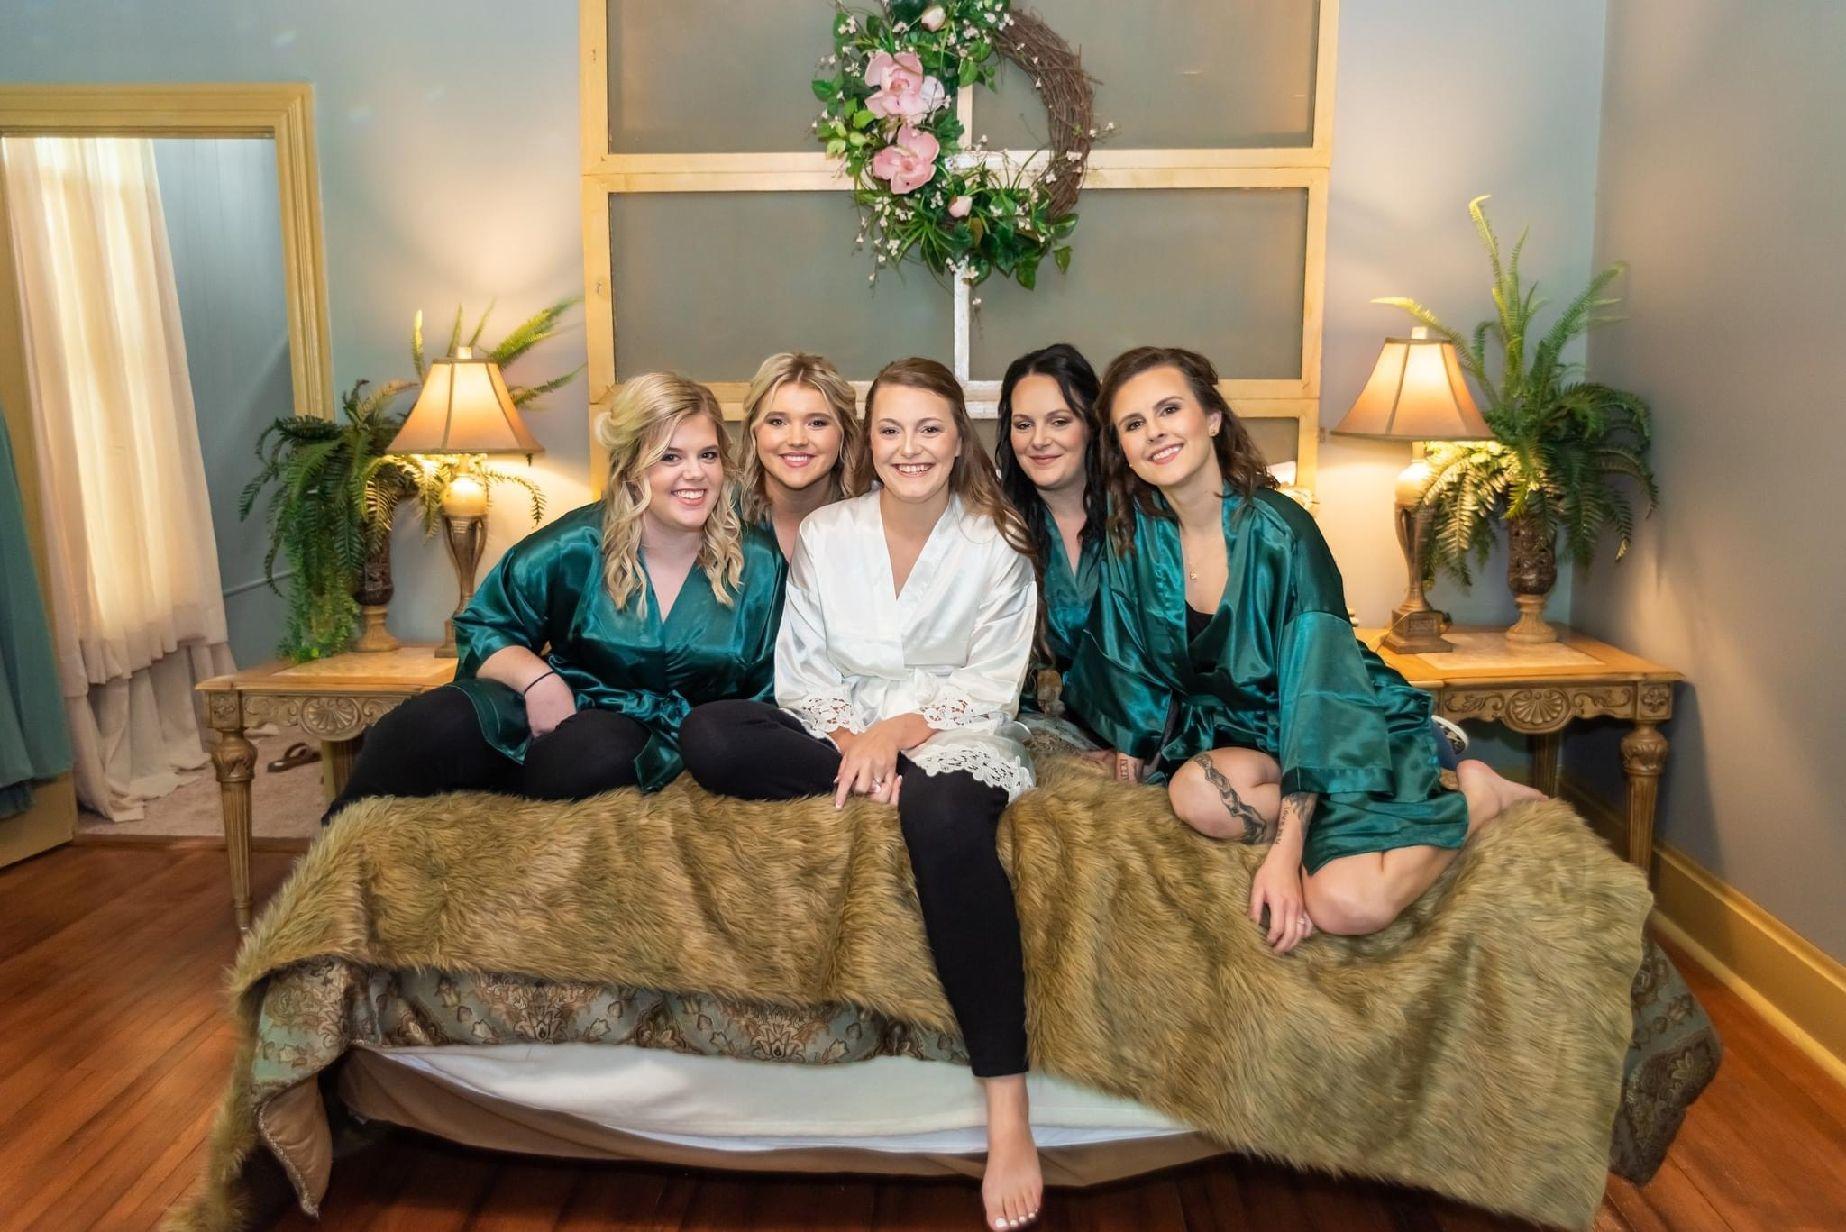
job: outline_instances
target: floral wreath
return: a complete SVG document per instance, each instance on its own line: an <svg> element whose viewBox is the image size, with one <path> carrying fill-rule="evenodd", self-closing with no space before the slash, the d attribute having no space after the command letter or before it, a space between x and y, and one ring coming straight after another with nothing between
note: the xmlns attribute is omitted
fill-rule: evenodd
<svg viewBox="0 0 1846 1232"><path fill-rule="evenodd" d="M823 60L811 88L825 106L812 128L829 156L841 160L862 215L857 245L870 243L880 270L914 257L936 274L979 283L996 271L1030 289L1047 254L1064 271L1072 256L1067 240L1077 222L1074 207L1092 145L1115 127L1094 128L1092 84L1077 53L1034 13L1012 10L1011 0L887 0L881 11L852 10L840 4L833 23L834 52ZM1024 168L990 162L984 135L969 146L953 102L959 89L977 84L992 86L1002 61L1011 61L1030 73L1047 111L1049 137L1045 160Z"/></svg>

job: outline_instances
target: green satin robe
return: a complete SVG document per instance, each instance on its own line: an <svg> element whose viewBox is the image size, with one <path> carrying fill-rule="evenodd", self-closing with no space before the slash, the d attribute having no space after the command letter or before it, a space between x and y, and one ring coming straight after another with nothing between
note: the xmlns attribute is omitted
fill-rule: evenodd
<svg viewBox="0 0 1846 1232"><path fill-rule="evenodd" d="M729 608L719 603L698 567L688 576L670 612L662 616L650 582L639 599L618 612L603 581L602 504L595 503L572 511L513 546L487 575L466 611L455 619L459 656L456 686L469 695L488 744L522 763L530 735L520 694L502 683L477 678L481 664L496 651L514 644L540 654L572 687L579 709L602 708L633 718L652 734L635 764L641 790L654 792L680 774L678 730L691 705L728 698L769 699L773 694L774 647L787 569L773 537L752 526L743 528L743 576Z"/></svg>
<svg viewBox="0 0 1846 1232"><path fill-rule="evenodd" d="M1083 540L1078 561L1073 569L1061 535L1041 506L1041 531L1049 547L1042 573L1042 599L1044 604L1046 642L1054 661L1049 665L1061 674L1068 673L1074 660L1080 632L1092 619L1101 571L1102 548L1097 541ZM1037 710L1036 670L1027 674L1021 702L1022 710Z"/></svg>
<svg viewBox="0 0 1846 1232"><path fill-rule="evenodd" d="M1319 792L1303 862L1311 873L1333 858L1415 845L1459 848L1466 835L1466 799L1441 785L1429 698L1359 643L1349 621L1340 573L1312 516L1287 496L1260 490L1252 499L1229 493L1222 504L1229 573L1220 608L1195 641L1187 636L1184 568L1177 522L1137 513L1133 554L1105 553L1096 617L1083 634L1064 698L1072 710L1115 748L1158 764L1150 778L1157 782L1200 751L1229 746L1256 748L1276 758L1283 770L1283 792Z"/></svg>

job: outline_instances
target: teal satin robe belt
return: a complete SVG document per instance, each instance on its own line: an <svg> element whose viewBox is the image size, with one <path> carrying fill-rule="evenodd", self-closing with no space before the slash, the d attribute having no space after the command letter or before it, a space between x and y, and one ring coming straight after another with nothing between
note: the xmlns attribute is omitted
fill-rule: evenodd
<svg viewBox="0 0 1846 1232"><path fill-rule="evenodd" d="M1410 686L1354 637L1337 568L1311 515L1284 495L1263 490L1250 499L1228 493L1222 506L1229 575L1219 609L1196 640L1187 635L1184 563L1175 521L1137 514L1133 554L1106 553L1094 619L1082 635L1065 696L1074 713L1113 746L1155 764L1151 779L1161 781L1188 758L1215 747L1247 747L1268 753L1283 767L1283 791L1321 794L1304 861L1310 869L1341 855L1421 843L1454 848L1465 838L1466 800L1441 787L1428 696Z"/></svg>
<svg viewBox="0 0 1846 1232"><path fill-rule="evenodd" d="M460 657L455 685L469 696L487 742L513 760L523 761L530 736L521 695L502 683L477 678L481 664L499 649L516 644L541 655L572 689L579 709L598 708L629 716L649 731L650 738L634 764L642 790L655 791L681 772L677 733L686 714L697 703L735 697L767 699L773 694L773 651L786 568L773 537L755 526L743 530L744 574L729 607L719 602L699 567L687 577L671 611L662 615L650 582L640 597L617 611L604 581L601 543L602 505L598 503L573 511L514 546L489 573L466 611L455 620Z"/></svg>

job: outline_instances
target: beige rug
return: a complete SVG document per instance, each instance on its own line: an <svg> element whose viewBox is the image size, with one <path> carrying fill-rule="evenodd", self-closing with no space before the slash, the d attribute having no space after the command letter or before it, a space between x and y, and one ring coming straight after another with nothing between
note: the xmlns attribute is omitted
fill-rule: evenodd
<svg viewBox="0 0 1846 1232"><path fill-rule="evenodd" d="M268 763L282 756L290 744L305 741L318 748L299 728L288 727L271 736L252 736L258 755L252 787L253 835L261 837L309 837L318 832L319 818L327 803L322 784L322 764L316 761L278 774L267 769ZM115 823L88 810L79 811L78 828L81 835L157 837L223 835L219 786L209 765L169 795L146 803L143 820Z"/></svg>

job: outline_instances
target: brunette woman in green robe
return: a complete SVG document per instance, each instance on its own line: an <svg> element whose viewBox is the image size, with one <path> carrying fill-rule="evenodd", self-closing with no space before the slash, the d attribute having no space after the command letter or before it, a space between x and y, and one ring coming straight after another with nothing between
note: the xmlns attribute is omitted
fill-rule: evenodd
<svg viewBox="0 0 1846 1232"><path fill-rule="evenodd" d="M1340 574L1312 516L1275 486L1246 430L1228 408L1209 360L1183 349L1139 348L1116 358L1105 375L1099 401L1109 425L1104 464L1110 476L1110 551L1104 563L1096 618L1082 638L1067 694L1074 710L1117 749L1118 776L1166 782L1177 816L1207 835L1272 845L1253 883L1249 911L1279 953L1291 949L1315 928L1349 935L1382 929L1434 882L1469 835L1517 799L1538 796L1474 760L1457 766L1458 790L1444 785L1429 699L1358 642L1350 625Z"/></svg>
<svg viewBox="0 0 1846 1232"><path fill-rule="evenodd" d="M773 656L786 568L771 532L742 524L721 410L710 389L675 375L656 373L629 380L597 430L611 460L603 499L565 515L507 550L455 623L460 651L456 683L407 701L375 726L330 817L351 800L374 795L429 795L452 790L481 790L551 799L578 799L627 785L655 791L680 774L679 727L691 705L723 698L768 698L773 686Z"/></svg>
<svg viewBox="0 0 1846 1232"><path fill-rule="evenodd" d="M1085 357L1070 344L1060 343L1015 358L1004 374L998 404L999 432L995 457L1002 488L1031 531L1044 620L1041 640L1021 698L1021 722L1086 751L1099 748L1094 736L1070 724L1060 698L1063 676L1072 666L1079 631L1089 622L1095 602L1105 530L1105 495L1099 452L1102 425L1096 409L1099 380Z"/></svg>

